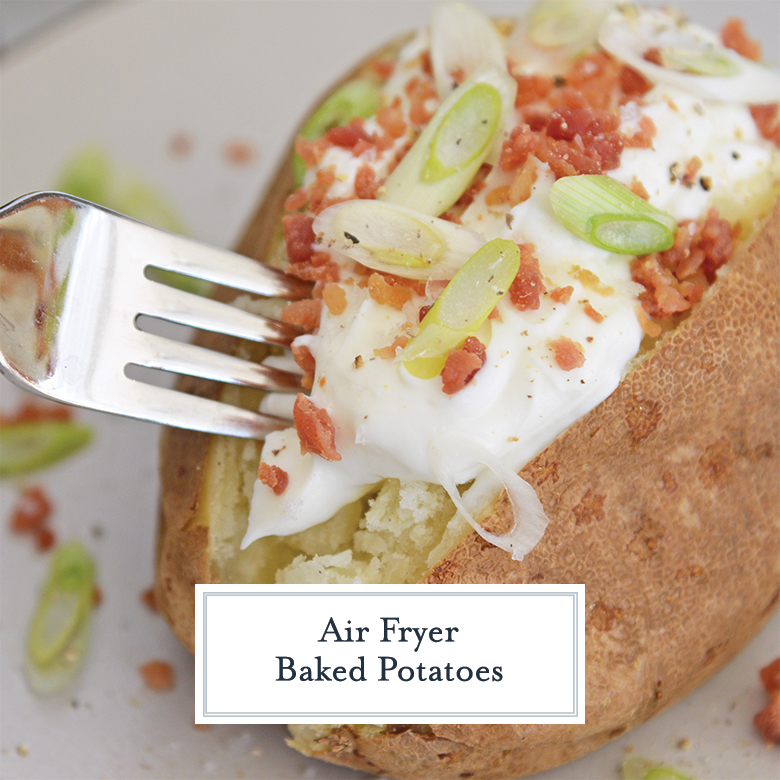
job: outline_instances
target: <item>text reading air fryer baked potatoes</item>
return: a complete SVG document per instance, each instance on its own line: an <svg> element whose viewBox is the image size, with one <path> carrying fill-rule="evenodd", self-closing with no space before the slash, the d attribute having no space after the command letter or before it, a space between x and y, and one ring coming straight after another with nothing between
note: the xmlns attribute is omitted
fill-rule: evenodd
<svg viewBox="0 0 780 780"><path fill-rule="evenodd" d="M312 586L197 586L196 591L196 722L249 723L579 723L584 723L584 586L578 585Z"/></svg>

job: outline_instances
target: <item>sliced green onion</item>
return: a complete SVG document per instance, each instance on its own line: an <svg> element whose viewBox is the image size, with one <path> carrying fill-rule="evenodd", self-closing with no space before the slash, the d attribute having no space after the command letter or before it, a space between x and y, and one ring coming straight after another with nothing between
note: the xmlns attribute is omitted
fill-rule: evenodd
<svg viewBox="0 0 780 780"><path fill-rule="evenodd" d="M691 775L685 774L672 767L637 756L630 756L625 759L621 767L622 780L695 780Z"/></svg>
<svg viewBox="0 0 780 780"><path fill-rule="evenodd" d="M431 15L430 52L431 65L439 96L443 99L455 89L453 74L457 72L468 78L481 65L490 63L500 68L506 68L506 55L504 42L491 19L481 10L472 5L461 2L443 2L435 5Z"/></svg>
<svg viewBox="0 0 780 780"><path fill-rule="evenodd" d="M372 116L380 108L381 102L380 91L376 85L367 79L360 78L347 81L333 93L313 112L300 131L300 135L309 140L314 140L323 136L326 132L334 127L344 125L354 118ZM296 187L302 184L306 167L300 156L296 154L293 162Z"/></svg>
<svg viewBox="0 0 780 780"><path fill-rule="evenodd" d="M468 260L452 279L420 323L418 334L409 341L398 357L410 373L420 378L431 378L440 374L450 351L459 347L470 336L477 332L506 293L518 272L520 263L520 250L514 242L503 239L494 239L486 244Z"/></svg>
<svg viewBox="0 0 780 780"><path fill-rule="evenodd" d="M736 63L722 52L712 47L701 49L670 46L661 49L660 54L664 67L672 68L678 71L702 75L725 77L735 76L739 74L740 70Z"/></svg>
<svg viewBox="0 0 780 780"><path fill-rule="evenodd" d="M91 556L78 541L72 541L57 547L33 617L28 637L26 657L26 673L31 686L37 693L52 693L62 689L73 679L83 659L94 598L95 570Z"/></svg>
<svg viewBox="0 0 780 780"><path fill-rule="evenodd" d="M611 252L639 255L666 250L673 244L677 226L676 219L654 207L615 180L603 175L580 175L561 178L551 187L550 198L552 207L560 221L570 232L588 242Z"/></svg>
<svg viewBox="0 0 780 780"><path fill-rule="evenodd" d="M20 475L46 467L74 453L88 443L92 437L92 429L86 425L60 420L23 422L0 426L0 477L6 477Z"/></svg>
<svg viewBox="0 0 780 780"><path fill-rule="evenodd" d="M313 230L325 245L334 247L352 259L372 269L413 279L450 279L485 242L482 236L466 227L394 204L372 200L354 200L333 205L324 210L314 219Z"/></svg>
<svg viewBox="0 0 780 780"><path fill-rule="evenodd" d="M535 45L548 48L584 45L593 41L599 25L606 14L616 3L610 0L538 0L531 9L526 20L528 36Z"/></svg>
<svg viewBox="0 0 780 780"><path fill-rule="evenodd" d="M508 74L489 64L478 70L443 102L430 122L401 162L390 175L379 195L379 199L404 206L431 215L441 214L460 197L495 144L504 125L504 117L512 108L517 84Z"/></svg>

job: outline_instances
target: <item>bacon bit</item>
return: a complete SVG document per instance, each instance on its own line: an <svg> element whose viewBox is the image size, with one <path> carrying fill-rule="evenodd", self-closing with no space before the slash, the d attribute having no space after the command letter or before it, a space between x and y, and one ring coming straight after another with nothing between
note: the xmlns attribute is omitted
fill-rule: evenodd
<svg viewBox="0 0 780 780"><path fill-rule="evenodd" d="M258 469L258 480L270 488L275 495L279 496L285 491L289 483L289 476L286 471L275 465L270 465L264 462L260 462Z"/></svg>
<svg viewBox="0 0 780 780"><path fill-rule="evenodd" d="M56 542L56 537L53 531L48 527L42 527L35 530L35 541L37 550L41 552L47 551L53 548Z"/></svg>
<svg viewBox="0 0 780 780"><path fill-rule="evenodd" d="M754 724L759 730L767 742L774 743L780 743L780 657L760 670L760 677L766 691L770 696L770 703L754 717Z"/></svg>
<svg viewBox="0 0 780 780"><path fill-rule="evenodd" d="M387 59L372 59L367 65L379 78L383 82L390 78L394 71L395 67L394 61Z"/></svg>
<svg viewBox="0 0 780 780"><path fill-rule="evenodd" d="M692 188L696 181L696 177L703 164L701 160L698 156L694 156L687 163L681 182L687 188Z"/></svg>
<svg viewBox="0 0 780 780"><path fill-rule="evenodd" d="M29 486L22 491L11 514L10 527L14 533L22 533L37 532L50 517L53 507L51 502L40 486Z"/></svg>
<svg viewBox="0 0 780 780"><path fill-rule="evenodd" d="M576 104L581 108L589 107L593 109L611 109L618 94L620 74L623 66L605 51L597 51L576 61L565 77L566 88L562 92L562 98L572 106Z"/></svg>
<svg viewBox="0 0 780 780"><path fill-rule="evenodd" d="M149 587L141 593L140 598L142 602L147 608L153 612L158 612L158 608L156 600L156 595L154 587Z"/></svg>
<svg viewBox="0 0 780 780"><path fill-rule="evenodd" d="M355 181L355 193L358 198L363 199L375 199L378 191L379 185L374 169L369 164L364 164L357 170Z"/></svg>
<svg viewBox="0 0 780 780"><path fill-rule="evenodd" d="M604 315L595 310L589 302L586 302L584 306L584 310L587 316L589 317L597 323L601 323L604 319Z"/></svg>
<svg viewBox="0 0 780 780"><path fill-rule="evenodd" d="M650 319L642 306L640 304L635 310L638 321L644 333L651 338L656 338L662 333L662 326Z"/></svg>
<svg viewBox="0 0 780 780"><path fill-rule="evenodd" d="M319 164L323 158L330 144L326 138L320 138L312 141L307 139L300 135L296 140L294 146L295 150L302 159L304 163L307 167L313 167Z"/></svg>
<svg viewBox="0 0 780 780"><path fill-rule="evenodd" d="M518 86L515 101L516 108L520 108L539 101L547 97L552 91L555 86L555 81L553 77L537 74L524 75L520 74L513 74Z"/></svg>
<svg viewBox="0 0 780 780"><path fill-rule="evenodd" d="M294 213L283 216L282 223L288 258L291 264L302 263L309 261L313 252L313 245L316 238L312 227L313 217L299 213Z"/></svg>
<svg viewBox="0 0 780 780"><path fill-rule="evenodd" d="M294 404L293 417L299 438L302 454L311 453L319 456L329 461L341 461L341 456L336 449L335 442L335 428L327 410L318 408L309 398L299 393Z"/></svg>
<svg viewBox="0 0 780 780"><path fill-rule="evenodd" d="M329 283L323 289L323 300L327 308L330 313L337 316L343 313L347 306L347 300L344 288L335 283Z"/></svg>
<svg viewBox="0 0 780 780"><path fill-rule="evenodd" d="M336 180L336 173L332 165L327 168L317 170L315 180L308 188L309 209L312 213L317 214L328 206L338 201L335 199L327 197L328 192L333 184Z"/></svg>
<svg viewBox="0 0 780 780"><path fill-rule="evenodd" d="M642 74L629 66L624 65L621 70L619 76L619 82L620 88L625 96L634 98L643 96L653 87L653 83Z"/></svg>
<svg viewBox="0 0 780 780"><path fill-rule="evenodd" d="M138 668L146 686L151 690L158 692L169 690L174 687L174 682L173 667L168 663L163 661L155 660L147 663Z"/></svg>
<svg viewBox="0 0 780 780"><path fill-rule="evenodd" d="M539 261L535 254L536 247L532 244L518 244L521 255L519 270L509 289L509 296L515 307L520 311L535 310L540 307L541 296L545 292L545 288L540 270Z"/></svg>
<svg viewBox="0 0 780 780"><path fill-rule="evenodd" d="M432 117L434 112L427 107L427 102L433 98L437 98L438 94L432 83L415 76L406 84L405 91L410 101L409 117L412 123L416 125L423 125L428 123Z"/></svg>
<svg viewBox="0 0 780 780"><path fill-rule="evenodd" d="M574 290L573 286L557 287L550 292L550 298L557 303L567 304L570 300Z"/></svg>
<svg viewBox="0 0 780 780"><path fill-rule="evenodd" d="M509 188L509 203L513 207L525 201L531 196L533 186L538 177L538 169L535 157L529 156L518 172L515 176Z"/></svg>
<svg viewBox="0 0 780 780"><path fill-rule="evenodd" d="M241 140L232 140L225 144L224 151L224 157L231 164L239 166L247 166L253 163L257 155L254 146L248 142Z"/></svg>
<svg viewBox="0 0 780 780"><path fill-rule="evenodd" d="M737 18L728 18L721 29L721 40L724 46L735 51L746 58L757 62L761 60L762 55L762 51L760 42L750 37L745 30L744 20Z"/></svg>
<svg viewBox="0 0 780 780"><path fill-rule="evenodd" d="M380 348L374 350L374 354L381 359L391 359L396 357L400 350L401 350L405 347L409 340L409 335L403 334L396 337L393 341L391 345Z"/></svg>
<svg viewBox="0 0 780 780"><path fill-rule="evenodd" d="M567 337L563 337L547 343L552 352L554 360L558 367L565 371L570 371L583 365L585 361L584 352L581 345Z"/></svg>
<svg viewBox="0 0 780 780"><path fill-rule="evenodd" d="M749 108L758 129L762 137L780 147L780 104L775 103L771 104L754 105Z"/></svg>
<svg viewBox="0 0 780 780"><path fill-rule="evenodd" d="M660 48L655 47L649 49L644 52L643 57L644 60L653 64L663 67L664 63Z"/></svg>
<svg viewBox="0 0 780 780"><path fill-rule="evenodd" d="M467 338L462 347L449 353L442 371L442 391L447 394L455 394L469 383L484 364L486 359L486 350L484 344L477 338L473 336Z"/></svg>
<svg viewBox="0 0 780 780"><path fill-rule="evenodd" d="M396 310L402 310L405 304L411 301L413 294L412 289L399 283L393 278L377 272L373 272L369 277L368 282L368 288L371 298L381 305L387 305Z"/></svg>
<svg viewBox="0 0 780 780"><path fill-rule="evenodd" d="M624 146L631 148L651 148L653 140L657 131L655 124L650 117L644 115L640 117L637 130L632 136L624 136Z"/></svg>
<svg viewBox="0 0 780 780"><path fill-rule="evenodd" d="M293 344L291 349L295 363L303 370L304 375L301 381L303 388L308 390L313 386L313 382L316 365L315 359L312 354L308 346Z"/></svg>
<svg viewBox="0 0 780 780"><path fill-rule="evenodd" d="M643 183L634 177L631 183L630 190L636 195L644 200L649 201L649 194L646 189Z"/></svg>
<svg viewBox="0 0 780 780"><path fill-rule="evenodd" d="M280 317L281 321L290 324L300 327L307 332L315 329L319 325L321 314L322 301L319 299L305 299L288 303L282 311Z"/></svg>
<svg viewBox="0 0 780 780"><path fill-rule="evenodd" d="M94 584L93 589L92 605L94 609L98 607L103 603L103 593L102 589L98 586Z"/></svg>
<svg viewBox="0 0 780 780"><path fill-rule="evenodd" d="M393 101L389 106L385 106L379 109L376 115L376 120L378 124L390 138L395 139L401 138L407 131L407 125L401 105L400 97L396 96Z"/></svg>
<svg viewBox="0 0 780 780"><path fill-rule="evenodd" d="M337 126L330 129L326 132L324 137L332 144L341 148L353 150L361 141L368 142L371 146L371 138L364 129L365 119L358 117L353 119L345 126Z"/></svg>
<svg viewBox="0 0 780 780"><path fill-rule="evenodd" d="M330 255L326 252L320 251L314 251L307 261L298 262L289 266L287 272L305 280L326 283L340 281L341 270L337 263L332 260Z"/></svg>
<svg viewBox="0 0 780 780"><path fill-rule="evenodd" d="M295 212L305 207L308 202L308 196L305 189L299 188L286 198L284 205L284 210L287 212Z"/></svg>

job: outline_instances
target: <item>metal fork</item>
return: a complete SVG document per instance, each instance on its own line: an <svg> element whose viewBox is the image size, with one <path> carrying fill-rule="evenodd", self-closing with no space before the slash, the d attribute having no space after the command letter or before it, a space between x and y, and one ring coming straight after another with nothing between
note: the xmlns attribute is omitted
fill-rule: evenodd
<svg viewBox="0 0 780 780"><path fill-rule="evenodd" d="M139 328L147 317L284 347L302 332L293 326L162 283L168 271L267 297L295 300L310 296L311 284L239 255L159 230L83 200L56 192L40 192L20 198L0 209L0 372L16 384L43 397L70 404L173 426L249 438L263 438L268 432L290 426L289 421L131 378L134 366L275 391L300 391L301 374L258 364Z"/></svg>

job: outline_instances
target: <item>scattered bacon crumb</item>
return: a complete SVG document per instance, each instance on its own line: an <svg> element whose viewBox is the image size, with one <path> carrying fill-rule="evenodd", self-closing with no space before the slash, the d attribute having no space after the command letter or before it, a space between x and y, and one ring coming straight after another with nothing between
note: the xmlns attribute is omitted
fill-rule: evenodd
<svg viewBox="0 0 780 780"><path fill-rule="evenodd" d="M429 100L438 98L438 94L432 82L415 76L406 84L405 91L410 101L409 117L412 123L416 125L422 125L427 124L432 117L434 112L428 105Z"/></svg>
<svg viewBox="0 0 780 780"><path fill-rule="evenodd" d="M95 608L99 607L103 601L103 591L98 585L93 586L93 591L92 606Z"/></svg>
<svg viewBox="0 0 780 780"><path fill-rule="evenodd" d="M645 200L649 201L650 196L643 183L635 177L634 178L631 183L630 189L632 193Z"/></svg>
<svg viewBox="0 0 780 780"><path fill-rule="evenodd" d="M296 325L307 331L315 329L319 324L321 312L322 301L319 299L303 299L305 300L294 301L287 304L280 314L281 321L289 324Z"/></svg>
<svg viewBox="0 0 780 780"><path fill-rule="evenodd" d="M641 328L646 335L652 338L658 337L662 331L661 325L649 318L643 307L641 305L636 307L636 314Z"/></svg>
<svg viewBox="0 0 780 780"><path fill-rule="evenodd" d="M565 371L570 371L583 365L585 361L583 349L581 345L567 337L562 337L548 343L553 354L554 360L558 367Z"/></svg>
<svg viewBox="0 0 780 780"><path fill-rule="evenodd" d="M258 480L270 488L275 495L279 496L285 491L289 483L289 475L286 471L275 465L270 465L264 462L260 462L258 469Z"/></svg>
<svg viewBox="0 0 780 780"><path fill-rule="evenodd" d="M304 188L299 188L286 198L284 205L284 210L287 212L295 212L305 207L308 202L308 196Z"/></svg>
<svg viewBox="0 0 780 780"><path fill-rule="evenodd" d="M232 140L225 144L224 151L225 158L229 163L239 166L247 166L252 164L255 160L257 156L256 149L251 143L241 140Z"/></svg>
<svg viewBox="0 0 780 780"><path fill-rule="evenodd" d="M508 196L510 205L514 207L520 203L525 202L531 195L533 186L538 177L538 172L536 160L533 156L529 156L515 176L509 188Z"/></svg>
<svg viewBox="0 0 780 780"><path fill-rule="evenodd" d="M447 394L453 394L464 388L474 377L479 370L484 365L486 358L486 348L477 338L472 336L466 339L462 347L451 351L448 356L441 374L443 392Z"/></svg>
<svg viewBox="0 0 780 780"><path fill-rule="evenodd" d="M770 697L770 703L754 717L754 724L761 733L766 741L772 743L780 743L780 656L760 671L760 677L766 691Z"/></svg>
<svg viewBox="0 0 780 780"><path fill-rule="evenodd" d="M604 315L595 310L589 302L585 302L584 308L586 315L592 319L597 323L601 323L604 319Z"/></svg>
<svg viewBox="0 0 780 780"><path fill-rule="evenodd" d="M412 300L413 292L411 288L399 283L393 278L377 272L370 274L368 281L368 288L371 298L380 304L387 305L396 310L402 310L405 304Z"/></svg>
<svg viewBox="0 0 780 780"><path fill-rule="evenodd" d="M355 194L357 198L364 199L372 199L376 198L379 185L374 169L367 163L359 168L356 174L355 183Z"/></svg>
<svg viewBox="0 0 780 780"><path fill-rule="evenodd" d="M541 296L545 291L538 258L534 254L536 247L532 244L519 244L521 258L518 272L509 289L509 296L515 307L520 311L535 310L540 307Z"/></svg>
<svg viewBox="0 0 780 780"><path fill-rule="evenodd" d="M313 251L313 245L316 238L312 227L313 223L313 217L299 213L286 214L282 219L282 223L288 259L293 264L309 261Z"/></svg>
<svg viewBox="0 0 780 780"><path fill-rule="evenodd" d="M685 186L690 189L695 184L697 175L703 164L701 159L697 156L693 156L687 163L685 169L681 182Z"/></svg>
<svg viewBox="0 0 780 780"><path fill-rule="evenodd" d="M345 291L343 287L336 283L328 283L323 289L322 293L324 302L329 312L334 315L340 315L345 311L347 304L347 300Z"/></svg>
<svg viewBox="0 0 780 780"><path fill-rule="evenodd" d="M11 513L10 524L11 531L18 534L30 534L34 539L37 550L43 552L52 548L56 542L56 537L49 524L53 508L51 501L40 486L29 486L22 491Z"/></svg>
<svg viewBox="0 0 780 780"><path fill-rule="evenodd" d="M174 677L172 665L163 661L153 660L138 668L146 686L151 690L158 692L169 690L174 687Z"/></svg>
<svg viewBox="0 0 780 780"><path fill-rule="evenodd" d="M409 340L409 335L403 334L396 337L390 345L380 348L374 350L374 354L381 359L391 359L395 357L401 349L405 347Z"/></svg>
<svg viewBox="0 0 780 780"><path fill-rule="evenodd" d="M396 96L392 103L379 109L376 116L376 120L379 126L393 139L397 139L403 136L407 130L407 125L401 105L400 97Z"/></svg>
<svg viewBox="0 0 780 780"><path fill-rule="evenodd" d="M299 367L303 370L304 374L302 381L302 385L304 389L311 389L316 368L316 362L308 346L304 345L293 344L291 348L294 360Z"/></svg>
<svg viewBox="0 0 780 780"><path fill-rule="evenodd" d="M335 442L335 428L327 410L319 408L306 396L299 393L294 404L293 417L299 438L302 453L312 453L330 461L341 461L341 456L336 449Z"/></svg>
<svg viewBox="0 0 780 780"><path fill-rule="evenodd" d="M759 41L750 37L745 30L744 20L737 18L728 18L721 29L721 39L724 46L735 51L748 59L755 61L760 61L762 54L761 45Z"/></svg>
<svg viewBox="0 0 780 780"><path fill-rule="evenodd" d="M654 122L650 117L644 115L639 118L638 128L632 135L623 137L624 145L631 148L651 148L657 129Z"/></svg>
<svg viewBox="0 0 780 780"><path fill-rule="evenodd" d="M758 129L762 137L780 147L780 104L775 103L771 104L754 105L749 108Z"/></svg>
<svg viewBox="0 0 780 780"><path fill-rule="evenodd" d="M56 543L56 537L53 531L48 527L41 527L35 531L35 538L36 548L41 552L47 551L53 548Z"/></svg>
<svg viewBox="0 0 780 780"><path fill-rule="evenodd" d="M141 593L140 597L143 604L149 609L154 612L158 612L158 608L156 600L156 596L154 587L149 587Z"/></svg>
<svg viewBox="0 0 780 780"><path fill-rule="evenodd" d="M572 286L565 286L556 288L550 292L550 298L557 303L561 303L565 304L569 302L573 293L574 289Z"/></svg>
<svg viewBox="0 0 780 780"><path fill-rule="evenodd" d="M583 286L602 295L610 295L614 293L614 288L602 282L596 273L575 264L572 268L572 275L583 284Z"/></svg>
<svg viewBox="0 0 780 780"><path fill-rule="evenodd" d="M627 96L636 97L640 97L647 93L653 86L653 83L642 74L629 66L624 65L621 70L619 76L619 82L622 92Z"/></svg>
<svg viewBox="0 0 780 780"><path fill-rule="evenodd" d="M394 61L387 59L381 59L375 58L368 63L368 67L374 72L381 81L386 81L393 74L395 67Z"/></svg>

